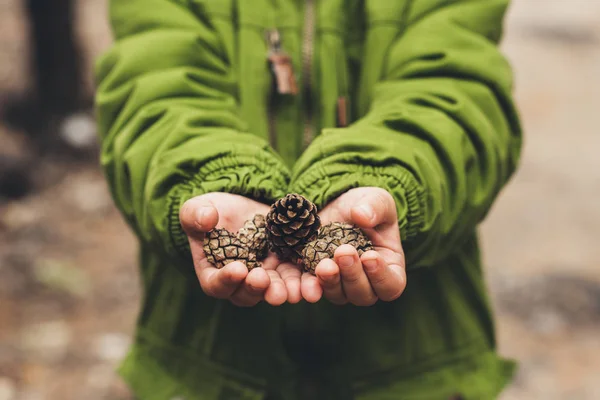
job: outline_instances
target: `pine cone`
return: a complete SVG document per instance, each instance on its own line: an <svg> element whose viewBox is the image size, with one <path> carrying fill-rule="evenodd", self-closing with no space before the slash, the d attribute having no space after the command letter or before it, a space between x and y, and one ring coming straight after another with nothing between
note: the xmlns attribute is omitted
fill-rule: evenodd
<svg viewBox="0 0 600 400"><path fill-rule="evenodd" d="M260 214L256 214L251 220L246 221L245 225L238 231L238 237L242 243L248 247L250 251L255 253L257 259L261 260L267 257L268 253L268 244L266 228L266 220L264 215Z"/></svg>
<svg viewBox="0 0 600 400"><path fill-rule="evenodd" d="M267 234L273 251L283 260L289 259L296 261L301 257L303 249L306 243L316 238L320 224L320 219L317 213L317 206L304 197L298 194L289 194L273 204L267 216Z"/></svg>
<svg viewBox="0 0 600 400"><path fill-rule="evenodd" d="M315 274L315 268L321 260L328 258L333 258L336 249L343 244L349 244L356 248L360 257L365 252L373 249L372 243L362 231L357 227L353 225L345 223L333 222L322 227L316 239L306 244L302 253L302 259L305 271Z"/></svg>
<svg viewBox="0 0 600 400"><path fill-rule="evenodd" d="M257 259L256 253L249 251L248 247L235 235L225 229L215 228L206 234L203 247L208 261L219 269L230 263L236 261L243 261L249 270L261 266Z"/></svg>

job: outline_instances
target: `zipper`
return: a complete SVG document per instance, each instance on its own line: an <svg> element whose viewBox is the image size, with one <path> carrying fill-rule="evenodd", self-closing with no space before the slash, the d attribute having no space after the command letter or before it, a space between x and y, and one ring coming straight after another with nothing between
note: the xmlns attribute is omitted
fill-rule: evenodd
<svg viewBox="0 0 600 400"><path fill-rule="evenodd" d="M314 6L314 0L306 0L304 19L302 50L302 70L303 92L305 104L305 114L303 134L303 144L305 149L313 138L313 124L312 101L311 97L312 93L311 71L312 65L314 42L314 21L315 17Z"/></svg>
<svg viewBox="0 0 600 400"><path fill-rule="evenodd" d="M266 31L266 39L268 46L268 58L274 78L268 100L267 114L269 134L269 138L272 148L277 149L276 117L275 111L277 95L296 95L298 90L291 57L281 47L281 35L277 28L273 28ZM315 17L314 0L306 0L304 19L302 46L302 87L304 102L303 144L305 148L313 140L312 86L311 76L314 42L314 23Z"/></svg>
<svg viewBox="0 0 600 400"><path fill-rule="evenodd" d="M276 120L276 114L275 110L277 95L296 95L298 91L297 85L292 63L292 59L281 47L281 36L279 30L274 28L266 31L266 39L268 47L268 53L267 57L270 64L273 77L272 83L268 99L267 114L270 144L275 150L277 147Z"/></svg>

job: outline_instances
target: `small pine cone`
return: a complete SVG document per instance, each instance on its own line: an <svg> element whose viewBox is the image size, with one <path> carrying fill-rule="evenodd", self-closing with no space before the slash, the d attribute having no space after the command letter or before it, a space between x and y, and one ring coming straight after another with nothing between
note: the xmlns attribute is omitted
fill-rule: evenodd
<svg viewBox="0 0 600 400"><path fill-rule="evenodd" d="M266 228L266 220L264 215L260 214L256 214L252 219L247 221L244 225L238 232L238 237L243 244L247 246L251 253L254 253L257 260L262 260L268 256L268 244Z"/></svg>
<svg viewBox="0 0 600 400"><path fill-rule="evenodd" d="M257 266L256 255L251 255L247 247L240 241L238 237L227 230L215 228L206 234L203 248L208 261L216 267L221 268L230 263L236 261L243 261L249 270Z"/></svg>
<svg viewBox="0 0 600 400"><path fill-rule="evenodd" d="M351 224L334 222L322 227L317 238L307 244L304 248L302 255L302 259L305 271L315 274L316 267L321 260L328 258L333 258L337 248L343 244L349 244L356 248L360 257L365 252L373 249L372 243L362 231L357 227Z"/></svg>
<svg viewBox="0 0 600 400"><path fill-rule="evenodd" d="M316 238L320 224L320 219L317 213L317 206L304 197L298 194L288 194L288 195L274 203L266 217L267 233L273 251L283 260L289 259L296 261L301 257L303 249L306 243Z"/></svg>
<svg viewBox="0 0 600 400"><path fill-rule="evenodd" d="M341 240L339 244L349 244L356 248L360 256L365 252L373 249L372 243L360 228L354 225L348 223L332 222L322 227L322 228L319 232L319 237L326 236Z"/></svg>

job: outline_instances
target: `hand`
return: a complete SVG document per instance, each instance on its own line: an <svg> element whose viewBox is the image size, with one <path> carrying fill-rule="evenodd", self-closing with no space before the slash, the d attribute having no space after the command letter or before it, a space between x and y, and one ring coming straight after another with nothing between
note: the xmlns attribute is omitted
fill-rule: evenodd
<svg viewBox="0 0 600 400"><path fill-rule="evenodd" d="M353 223L362 229L373 243L375 249L364 253L359 257L355 248L350 245L342 245L336 251L333 260L329 259L322 260L316 267L316 277L306 273L302 277L302 294L314 300L314 286L319 284L322 289L322 295L335 304L344 304L348 302L360 306L369 306L375 304L377 300L392 301L401 295L406 286L405 260L401 244L394 199L386 190L374 187L364 187L349 190L327 205L319 214L323 225L333 221Z"/></svg>
<svg viewBox="0 0 600 400"><path fill-rule="evenodd" d="M249 271L241 260L228 264L220 269L209 263L203 249L204 234L217 226L236 233L247 220L259 213L265 215L270 211L268 206L242 196L226 193L209 193L191 199L185 202L180 211L180 222L188 237L196 273L203 291L210 296L223 299L228 299L234 304L240 306L253 306L262 300L272 305L280 305L287 301L294 303L301 301L300 282L301 271L292 263L283 263L271 252L262 263L264 268L255 268Z"/></svg>

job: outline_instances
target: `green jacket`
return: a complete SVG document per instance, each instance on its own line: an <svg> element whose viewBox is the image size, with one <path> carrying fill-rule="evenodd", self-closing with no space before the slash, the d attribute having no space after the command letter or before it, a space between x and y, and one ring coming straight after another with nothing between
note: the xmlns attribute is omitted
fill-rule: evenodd
<svg viewBox="0 0 600 400"><path fill-rule="evenodd" d="M521 130L511 96L512 73L497 47L507 0L112 0L110 12L116 43L97 63L97 108L102 145L101 161L116 203L139 238L143 297L134 344L120 371L140 399L262 399L265 392L282 399L447 399L458 393L465 399L494 399L513 374L514 364L496 355L494 326L480 262L476 228L515 169L521 146ZM399 300L364 308L327 303L240 308L204 295L193 272L187 241L178 221L179 206L190 197L213 191L237 193L268 203L290 192L302 193L321 207L347 189L362 186L379 186L394 195L408 268L408 287ZM281 49L291 57L298 90L297 95L274 92L265 31L276 28L281 35ZM343 112L350 122L343 127Z"/></svg>

